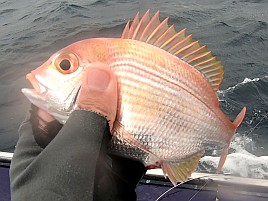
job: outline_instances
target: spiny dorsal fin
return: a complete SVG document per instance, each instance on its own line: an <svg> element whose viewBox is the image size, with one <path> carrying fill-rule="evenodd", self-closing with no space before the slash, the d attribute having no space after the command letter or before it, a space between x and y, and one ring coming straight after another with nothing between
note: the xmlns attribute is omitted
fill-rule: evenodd
<svg viewBox="0 0 268 201"><path fill-rule="evenodd" d="M149 9L139 21L139 14L138 12L130 26L129 21L126 25L121 38L128 39L132 39L142 41L151 44L160 48L178 57L191 65L201 72L209 82L215 92L218 90L221 83L223 79L224 72L222 64L212 54L205 46L200 46L199 41L193 41L192 35L186 35L186 29L181 30L180 32L175 32L174 25L168 26L168 18L167 18L161 22L159 19L159 11L156 12L154 16L151 19L149 15L150 10Z"/></svg>
<svg viewBox="0 0 268 201"><path fill-rule="evenodd" d="M186 159L181 161L182 162L175 162L163 161L162 164L162 169L164 174L166 174L174 186L179 182L182 182L188 179L191 175L191 174L195 169L199 162L200 158L204 153L204 150L202 150L194 154Z"/></svg>

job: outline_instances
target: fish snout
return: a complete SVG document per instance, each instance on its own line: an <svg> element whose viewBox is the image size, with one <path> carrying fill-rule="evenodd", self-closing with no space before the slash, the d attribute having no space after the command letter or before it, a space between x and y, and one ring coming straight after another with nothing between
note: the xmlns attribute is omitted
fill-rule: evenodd
<svg viewBox="0 0 268 201"><path fill-rule="evenodd" d="M28 73L26 76L26 79L29 80L29 81L33 87L36 92L38 93L42 93L46 91L45 86L44 88L32 73Z"/></svg>

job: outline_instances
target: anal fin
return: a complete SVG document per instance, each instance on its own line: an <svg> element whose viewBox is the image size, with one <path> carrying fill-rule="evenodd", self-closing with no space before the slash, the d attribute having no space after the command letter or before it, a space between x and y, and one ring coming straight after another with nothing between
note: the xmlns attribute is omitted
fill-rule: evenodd
<svg viewBox="0 0 268 201"><path fill-rule="evenodd" d="M191 175L191 174L195 169L198 164L201 157L204 153L204 150L201 150L190 156L185 159L178 162L163 161L162 164L162 169L164 174L167 175L170 180L174 186L179 182L181 182L187 180Z"/></svg>

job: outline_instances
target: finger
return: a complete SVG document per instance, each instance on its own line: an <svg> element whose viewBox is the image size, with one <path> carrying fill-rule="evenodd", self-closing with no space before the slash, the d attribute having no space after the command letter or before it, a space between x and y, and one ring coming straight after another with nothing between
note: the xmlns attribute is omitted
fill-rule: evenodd
<svg viewBox="0 0 268 201"><path fill-rule="evenodd" d="M56 119L45 111L39 108L34 105L31 105L30 116L30 120L32 127L33 135L36 142L40 147L45 148L54 138L58 133L62 126Z"/></svg>
<svg viewBox="0 0 268 201"><path fill-rule="evenodd" d="M82 79L82 83L80 92L77 103L79 109L81 109L93 111L102 115L106 117L109 122L110 130L111 130L116 117L117 105L117 79L115 75L108 65L101 63L93 63L87 70Z"/></svg>
<svg viewBox="0 0 268 201"><path fill-rule="evenodd" d="M45 127L47 123L51 122L55 120L55 118L47 112L43 110L40 108L38 108L37 115L39 118L39 124L43 127Z"/></svg>

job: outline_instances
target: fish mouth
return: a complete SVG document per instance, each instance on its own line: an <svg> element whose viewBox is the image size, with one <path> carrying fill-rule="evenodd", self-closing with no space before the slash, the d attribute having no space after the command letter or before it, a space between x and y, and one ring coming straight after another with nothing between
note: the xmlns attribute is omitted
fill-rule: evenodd
<svg viewBox="0 0 268 201"><path fill-rule="evenodd" d="M82 86L78 85L76 86L65 99L62 99L62 97L57 97L58 94L54 91L49 88L45 87L39 80L33 73L30 73L26 75L26 77L29 81L33 87L34 88L24 88L21 90L22 92L32 104L43 110L47 112L51 115L62 124L64 124L67 120L69 116L69 114L73 111L76 106L76 102L79 95L80 87Z"/></svg>
<svg viewBox="0 0 268 201"><path fill-rule="evenodd" d="M39 82L34 75L35 74L30 73L26 75L26 79L29 80L29 81L33 87L33 89L27 88L25 88L21 89L22 93L28 98L31 103L44 110L48 109L46 107L47 104L46 95L48 91L46 87Z"/></svg>
<svg viewBox="0 0 268 201"><path fill-rule="evenodd" d="M40 94L45 93L47 91L45 86L40 83L32 73L30 73L26 75L26 79L29 80L29 81L33 87L36 92Z"/></svg>
<svg viewBox="0 0 268 201"><path fill-rule="evenodd" d="M46 111L62 124L63 124L67 121L68 117L65 113L54 109L51 104L47 99L46 94L42 93L43 94L37 93L35 89L30 89L24 88L23 87L22 92L29 100L32 104L45 111Z"/></svg>

